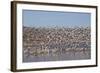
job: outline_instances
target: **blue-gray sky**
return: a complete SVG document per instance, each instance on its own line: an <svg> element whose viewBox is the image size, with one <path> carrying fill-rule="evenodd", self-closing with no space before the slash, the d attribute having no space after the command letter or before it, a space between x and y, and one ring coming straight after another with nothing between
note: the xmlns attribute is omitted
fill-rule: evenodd
<svg viewBox="0 0 100 73"><path fill-rule="evenodd" d="M78 26L76 27L83 26L90 26L91 24L91 14L89 13L84 13L80 12L82 13L76 12L68 12L54 11L47 11L33 10L23 10L23 17L22 15L23 24L24 26L33 27L56 27L54 26L61 27L69 27Z"/></svg>

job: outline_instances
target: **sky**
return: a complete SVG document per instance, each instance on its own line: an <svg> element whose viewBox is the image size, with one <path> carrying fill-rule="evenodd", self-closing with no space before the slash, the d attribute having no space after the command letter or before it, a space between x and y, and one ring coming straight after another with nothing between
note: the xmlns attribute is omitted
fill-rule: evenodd
<svg viewBox="0 0 100 73"><path fill-rule="evenodd" d="M23 10L22 17L22 23L24 26L33 27L76 27L83 26L81 27L85 26L86 26L86 27L91 25L91 14L89 13L75 12L68 12L54 11L47 11L33 10Z"/></svg>

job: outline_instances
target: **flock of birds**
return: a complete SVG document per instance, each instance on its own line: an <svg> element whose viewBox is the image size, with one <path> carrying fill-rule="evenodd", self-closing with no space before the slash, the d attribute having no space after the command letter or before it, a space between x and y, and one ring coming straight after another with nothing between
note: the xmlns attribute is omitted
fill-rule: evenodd
<svg viewBox="0 0 100 73"><path fill-rule="evenodd" d="M90 51L91 45L91 32L90 27L84 27L68 28L41 28L29 27L25 27L24 25L23 30L23 54L27 57L31 55L32 56L55 56L68 53L68 52L72 52L73 56L74 55L78 52L83 52L81 53L87 54L87 51Z"/></svg>

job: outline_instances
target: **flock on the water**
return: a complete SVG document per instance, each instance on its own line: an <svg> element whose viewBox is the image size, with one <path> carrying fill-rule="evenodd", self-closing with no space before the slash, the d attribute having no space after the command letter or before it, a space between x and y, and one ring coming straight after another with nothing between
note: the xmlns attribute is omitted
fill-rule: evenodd
<svg viewBox="0 0 100 73"><path fill-rule="evenodd" d="M55 28L57 27L53 28L43 28L29 27L23 26L23 55L27 57L31 55L32 56L55 56L68 53L68 52L72 52L72 55L74 55L78 52L81 52L85 54L89 54L86 52L91 50L91 31L90 27L83 27L67 28Z"/></svg>

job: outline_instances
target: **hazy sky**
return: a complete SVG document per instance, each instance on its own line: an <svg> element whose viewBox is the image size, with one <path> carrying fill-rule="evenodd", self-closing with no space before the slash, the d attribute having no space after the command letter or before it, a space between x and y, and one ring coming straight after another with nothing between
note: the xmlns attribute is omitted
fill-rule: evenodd
<svg viewBox="0 0 100 73"><path fill-rule="evenodd" d="M32 10L23 10L23 14L22 18L23 20L23 24L24 26L39 27L53 27L57 26L58 27L63 27L61 26L66 27L81 26L90 26L91 24L91 14L89 13L84 13L80 12L82 13L74 12L64 12L58 11L60 12L56 11L46 11Z"/></svg>

